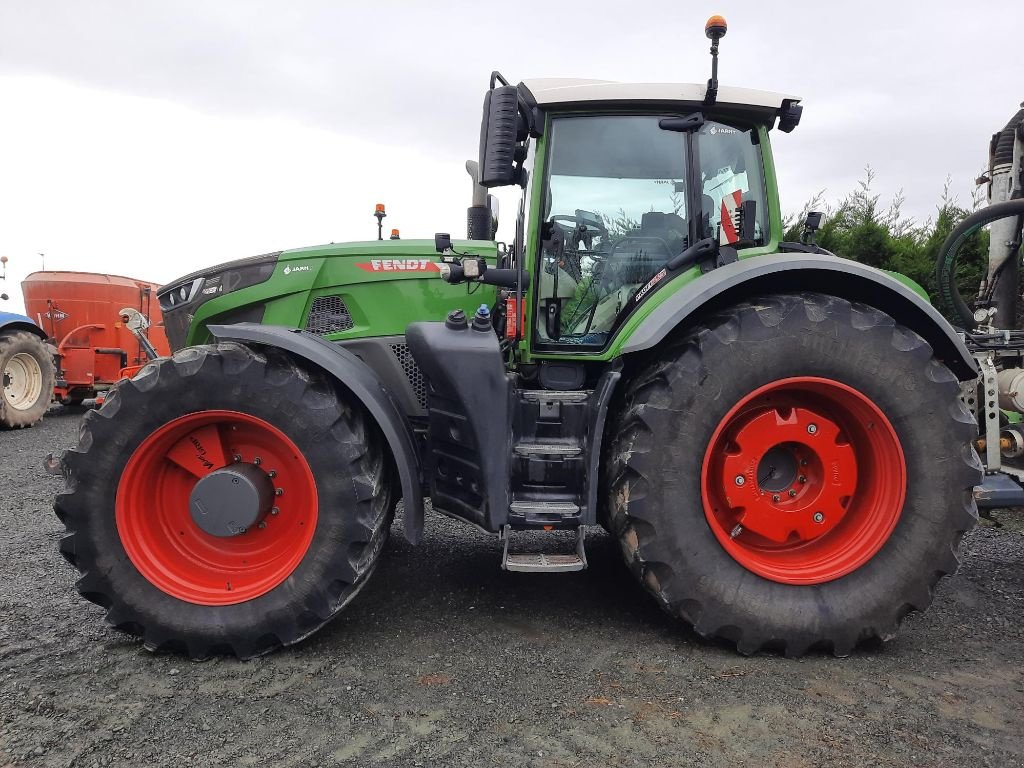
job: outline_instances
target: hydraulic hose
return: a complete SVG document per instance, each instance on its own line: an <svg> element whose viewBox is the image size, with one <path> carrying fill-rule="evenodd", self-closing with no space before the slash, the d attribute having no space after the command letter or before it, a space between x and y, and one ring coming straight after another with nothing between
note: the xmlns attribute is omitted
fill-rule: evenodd
<svg viewBox="0 0 1024 768"><path fill-rule="evenodd" d="M983 227L995 221L1012 216L1018 217L1017 231L1020 231L1021 221L1024 217L1024 199L1017 199L989 206L967 217L952 231L939 250L936 261L936 278L939 305L944 309L959 318L965 330L973 330L977 323L971 310L963 299L956 284L956 261L958 253L968 239Z"/></svg>

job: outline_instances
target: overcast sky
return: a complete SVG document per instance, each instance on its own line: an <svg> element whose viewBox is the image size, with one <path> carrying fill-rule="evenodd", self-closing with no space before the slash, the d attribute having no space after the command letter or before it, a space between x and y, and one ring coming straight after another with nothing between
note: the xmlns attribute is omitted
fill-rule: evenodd
<svg viewBox="0 0 1024 768"><path fill-rule="evenodd" d="M974 178L986 163L988 139L1014 114L1024 96L1024 12L1019 2L645 2L381 2L177 0L173 2L0 0L0 254L10 257L3 309L21 311L18 281L46 256L46 268L118 273L159 282L220 261L282 248L374 237L373 203L387 203L386 227L400 227L403 237L431 237L435 230L463 234L470 189L462 163L477 152L481 100L492 68L514 80L542 76L592 77L628 81L705 81L710 70L702 23L712 12L725 14L731 28L722 44L720 82L799 95L804 101L804 120L793 134L772 133L784 210L796 212L819 189L831 202L851 190L870 163L885 202L902 188L907 212L923 220L933 212L948 175L961 202L970 203ZM500 237L511 239L513 205L505 194Z"/></svg>

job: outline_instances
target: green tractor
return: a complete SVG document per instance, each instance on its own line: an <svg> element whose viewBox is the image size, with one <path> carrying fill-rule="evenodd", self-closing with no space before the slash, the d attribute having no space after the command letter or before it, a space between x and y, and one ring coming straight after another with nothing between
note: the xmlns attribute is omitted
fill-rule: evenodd
<svg viewBox="0 0 1024 768"><path fill-rule="evenodd" d="M400 499L406 538L420 542L427 496L433 509L494 535L505 544L500 565L509 571L572 572L586 567L584 531L599 524L617 537L631 572L666 612L748 654L765 648L796 657L813 648L845 656L860 642L892 638L906 613L927 607L940 576L956 571L958 541L977 519L972 490L980 478L975 421L960 400L961 383L977 378L976 364L955 332L910 280L838 258L814 245L815 215L800 242L785 242L770 143L772 130L793 131L803 110L796 97L718 86L716 51L726 23L714 16L705 31L712 42L712 76L706 85L539 79L512 85L495 72L484 100L479 161L467 163L474 181L467 239L383 240L302 248L231 262L178 279L158 291L173 352L112 389L101 410L86 415L78 447L62 456L67 488L54 505L67 530L61 551L80 572L81 595L105 608L111 625L143 638L146 647L201 658L223 653L249 658L304 639L339 613L367 581L378 561ZM487 189L514 185L522 189L513 243L495 243L496 207ZM530 534L564 544L529 553L519 547Z"/></svg>

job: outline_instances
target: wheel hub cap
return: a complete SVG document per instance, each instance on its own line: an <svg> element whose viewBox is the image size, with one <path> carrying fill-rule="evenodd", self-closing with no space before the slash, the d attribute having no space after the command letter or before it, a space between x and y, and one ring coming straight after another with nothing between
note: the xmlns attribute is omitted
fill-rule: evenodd
<svg viewBox="0 0 1024 768"><path fill-rule="evenodd" d="M768 410L735 420L728 430L725 456L721 464L722 488L728 487L728 479L743 475L745 483L733 487L727 498L729 505L743 510L736 521L744 528L780 545L791 540L812 541L833 528L842 520L857 481L857 459L839 425L823 414L807 408L794 407Z"/></svg>
<svg viewBox="0 0 1024 768"><path fill-rule="evenodd" d="M236 464L213 472L198 481L190 494L189 509L193 522L206 533L219 537L231 537L243 534L252 526L258 523L271 509L275 492L269 477L254 464Z"/></svg>

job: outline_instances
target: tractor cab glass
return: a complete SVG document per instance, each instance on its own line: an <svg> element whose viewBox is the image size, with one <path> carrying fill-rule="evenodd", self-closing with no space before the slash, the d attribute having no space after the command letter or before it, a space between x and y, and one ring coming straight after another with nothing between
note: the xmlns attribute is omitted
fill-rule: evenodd
<svg viewBox="0 0 1024 768"><path fill-rule="evenodd" d="M759 244L768 225L759 149L747 131L708 121L694 141L701 167L692 170L687 166L689 134L660 129L658 115L559 116L552 120L546 166L536 313L537 340L541 343L603 348L619 315L634 303L636 294L661 270L665 263L702 237L719 236L722 244L738 243L738 209L743 200L757 201L756 237ZM697 205L690 203L692 184L699 179L701 198Z"/></svg>
<svg viewBox="0 0 1024 768"><path fill-rule="evenodd" d="M753 228L754 241L745 245L765 245L768 228L768 216L760 150L756 131L750 129L742 130L709 120L697 133L697 142L702 199L701 208L702 217L700 237L717 237L721 245L737 245L740 239L737 218L742 202L750 200L756 202L756 214Z"/></svg>

